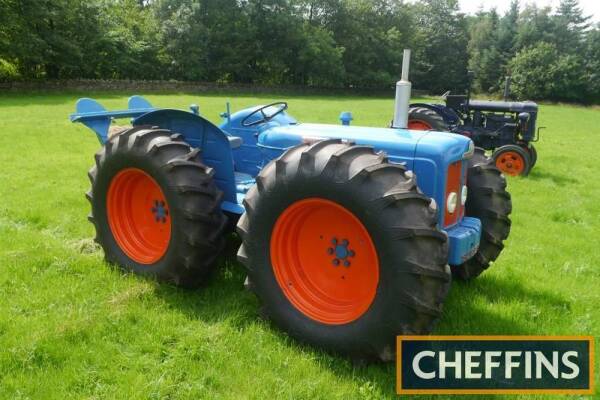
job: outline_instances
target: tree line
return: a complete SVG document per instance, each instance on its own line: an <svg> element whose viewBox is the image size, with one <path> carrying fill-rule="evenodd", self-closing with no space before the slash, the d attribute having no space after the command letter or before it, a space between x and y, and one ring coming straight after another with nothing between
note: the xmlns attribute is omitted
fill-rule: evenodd
<svg viewBox="0 0 600 400"><path fill-rule="evenodd" d="M413 49L411 76L414 87L433 93L441 93L447 90L462 91L466 90L468 70L475 71L474 90L487 93L500 93L506 74L512 75L514 95L521 98L600 103L600 26L591 24L576 0L562 0L556 9L520 5L516 0L502 16L494 9L467 16L460 12L457 0L421 0L410 3L398 0L0 0L0 81L77 78L106 79L178 80L271 85L299 85L327 87L385 88L398 79L404 47Z"/></svg>

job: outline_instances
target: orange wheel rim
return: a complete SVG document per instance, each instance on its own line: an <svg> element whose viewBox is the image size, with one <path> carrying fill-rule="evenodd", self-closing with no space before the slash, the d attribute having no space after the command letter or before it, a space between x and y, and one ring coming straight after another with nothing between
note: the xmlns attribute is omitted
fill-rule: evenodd
<svg viewBox="0 0 600 400"><path fill-rule="evenodd" d="M507 151L502 153L497 157L496 162L496 167L505 173L511 176L518 176L524 171L525 167L525 161L521 154L514 151Z"/></svg>
<svg viewBox="0 0 600 400"><path fill-rule="evenodd" d="M166 199L158 183L149 175L140 169L128 168L118 173L111 181L107 198L107 215L110 228L117 243L126 255L139 264L152 264L161 259L168 249L171 233L171 219Z"/></svg>
<svg viewBox="0 0 600 400"><path fill-rule="evenodd" d="M430 130L432 129L431 125L423 121L419 120L409 120L407 126L408 129L413 130Z"/></svg>
<svg viewBox="0 0 600 400"><path fill-rule="evenodd" d="M367 311L375 297L379 280L379 264L375 247L367 230L357 217L345 208L334 202L318 198L310 198L293 203L281 214L276 223L271 237L270 250L271 261L276 279L286 297L300 312L314 320L327 324L345 324L357 319Z"/></svg>

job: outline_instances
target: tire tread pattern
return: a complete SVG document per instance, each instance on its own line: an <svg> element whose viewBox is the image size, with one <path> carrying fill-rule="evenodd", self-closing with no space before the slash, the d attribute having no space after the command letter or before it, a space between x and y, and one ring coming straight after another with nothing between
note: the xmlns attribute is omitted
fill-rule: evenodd
<svg viewBox="0 0 600 400"><path fill-rule="evenodd" d="M462 280L469 280L478 276L488 268L498 258L504 247L503 243L509 236L511 225L510 214L512 210L511 196L506 190L507 184L505 178L496 167L493 160L485 155L484 149L476 148L474 155L469 162L467 182L468 194L465 212L466 216L478 218L482 224L482 232L479 249L475 255L463 264L452 267L453 273Z"/></svg>
<svg viewBox="0 0 600 400"><path fill-rule="evenodd" d="M415 176L401 165L388 163L384 153L375 153L371 147L353 145L337 139L331 139L309 144L303 144L289 149L281 156L264 167L257 178L257 184L249 190L244 201L246 211L238 222L237 231L242 240L237 259L245 266L248 276L248 286L262 302L262 313L298 340L361 359L377 358L387 361L394 357L394 341L397 334L425 334L430 332L442 313L442 306L449 289L451 274L447 262L447 235L438 229L436 204L418 190ZM310 319L299 312L287 301L274 281L268 250L272 225L264 226L275 220L281 211L297 200L312 196L304 194L306 190L321 194L317 188L325 188L323 196L342 204L351 197L366 213L381 222L376 232L371 235L375 243L381 238L378 248L381 268L390 268L396 282L402 282L388 290L395 305L387 305L389 310L394 310L363 330L355 328L364 315L352 323L334 328ZM329 329L352 330L352 340L343 334L330 335L323 333Z"/></svg>
<svg viewBox="0 0 600 400"><path fill-rule="evenodd" d="M220 207L224 194L216 186L212 178L214 171L202 163L200 149L194 149L182 140L182 136L167 130L145 126L131 128L112 137L95 155L95 164L88 173L92 189L85 194L92 207L90 219L96 230L96 240L103 248L107 262L119 265L122 269L143 275L148 275L180 286L193 288L201 285L214 267L215 261L225 244L224 231L227 220ZM169 205L172 222L172 240L165 256L154 265L140 265L125 255L116 243L108 225L105 206L109 180L121 169L130 167L153 171L152 177L161 177L163 194L170 198Z"/></svg>
<svg viewBox="0 0 600 400"><path fill-rule="evenodd" d="M449 130L448 126L441 115L431 109L423 107L410 107L409 110L408 120L411 121L412 120L421 121L426 123L430 125L433 130L440 131L447 131Z"/></svg>

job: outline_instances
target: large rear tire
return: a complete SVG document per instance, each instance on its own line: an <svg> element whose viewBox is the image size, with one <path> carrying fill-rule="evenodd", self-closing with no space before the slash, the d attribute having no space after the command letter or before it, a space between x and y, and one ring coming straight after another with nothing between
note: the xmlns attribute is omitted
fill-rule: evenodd
<svg viewBox="0 0 600 400"><path fill-rule="evenodd" d="M506 180L495 166L494 161L485 155L485 151L480 148L476 148L474 155L469 161L467 176L467 182L468 194L464 212L466 216L480 219L482 226L482 231L479 249L474 256L463 264L451 267L454 275L463 280L469 280L478 276L484 271L497 259L504 247L503 243L509 236L511 224L509 217L512 210L511 196L506 190Z"/></svg>
<svg viewBox="0 0 600 400"><path fill-rule="evenodd" d="M409 110L407 129L416 130L424 130L447 131L449 130L448 126L440 114L430 109L423 107L411 107Z"/></svg>
<svg viewBox="0 0 600 400"><path fill-rule="evenodd" d="M202 163L198 149L193 149L178 135L166 130L144 127L135 127L110 138L95 156L96 164L88 173L92 188L86 195L92 206L92 212L89 218L96 228L96 240L104 250L106 260L136 274L154 277L160 280L187 287L196 287L206 278L224 244L223 230L227 221L220 208L223 194L215 185L212 178L213 170Z"/></svg>
<svg viewBox="0 0 600 400"><path fill-rule="evenodd" d="M390 360L395 357L395 337L399 334L428 334L441 313L442 305L450 286L450 272L447 263L447 236L436 227L436 204L417 189L415 177L402 166L388 163L384 154L376 154L371 147L354 146L335 139L292 147L278 159L268 164L256 178L256 185L248 192L244 202L246 210L238 223L238 231L243 241L237 257L246 266L250 285L263 304L263 314L292 336L304 342L356 358Z"/></svg>

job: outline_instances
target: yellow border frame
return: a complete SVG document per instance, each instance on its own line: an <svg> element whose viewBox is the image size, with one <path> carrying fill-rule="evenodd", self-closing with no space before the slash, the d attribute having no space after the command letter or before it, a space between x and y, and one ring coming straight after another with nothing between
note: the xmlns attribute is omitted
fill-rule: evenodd
<svg viewBox="0 0 600 400"><path fill-rule="evenodd" d="M595 371L594 367L595 353L595 344L593 336L526 336L492 335L488 336L470 335L458 335L454 336L446 335L434 336L401 335L397 336L396 371L396 390L397 394L506 394L582 394L589 395L594 394L595 386ZM401 342L404 340L442 341L477 340L482 341L486 340L491 341L522 341L526 340L545 341L589 341L589 389L402 389L402 367L401 362L402 351Z"/></svg>

